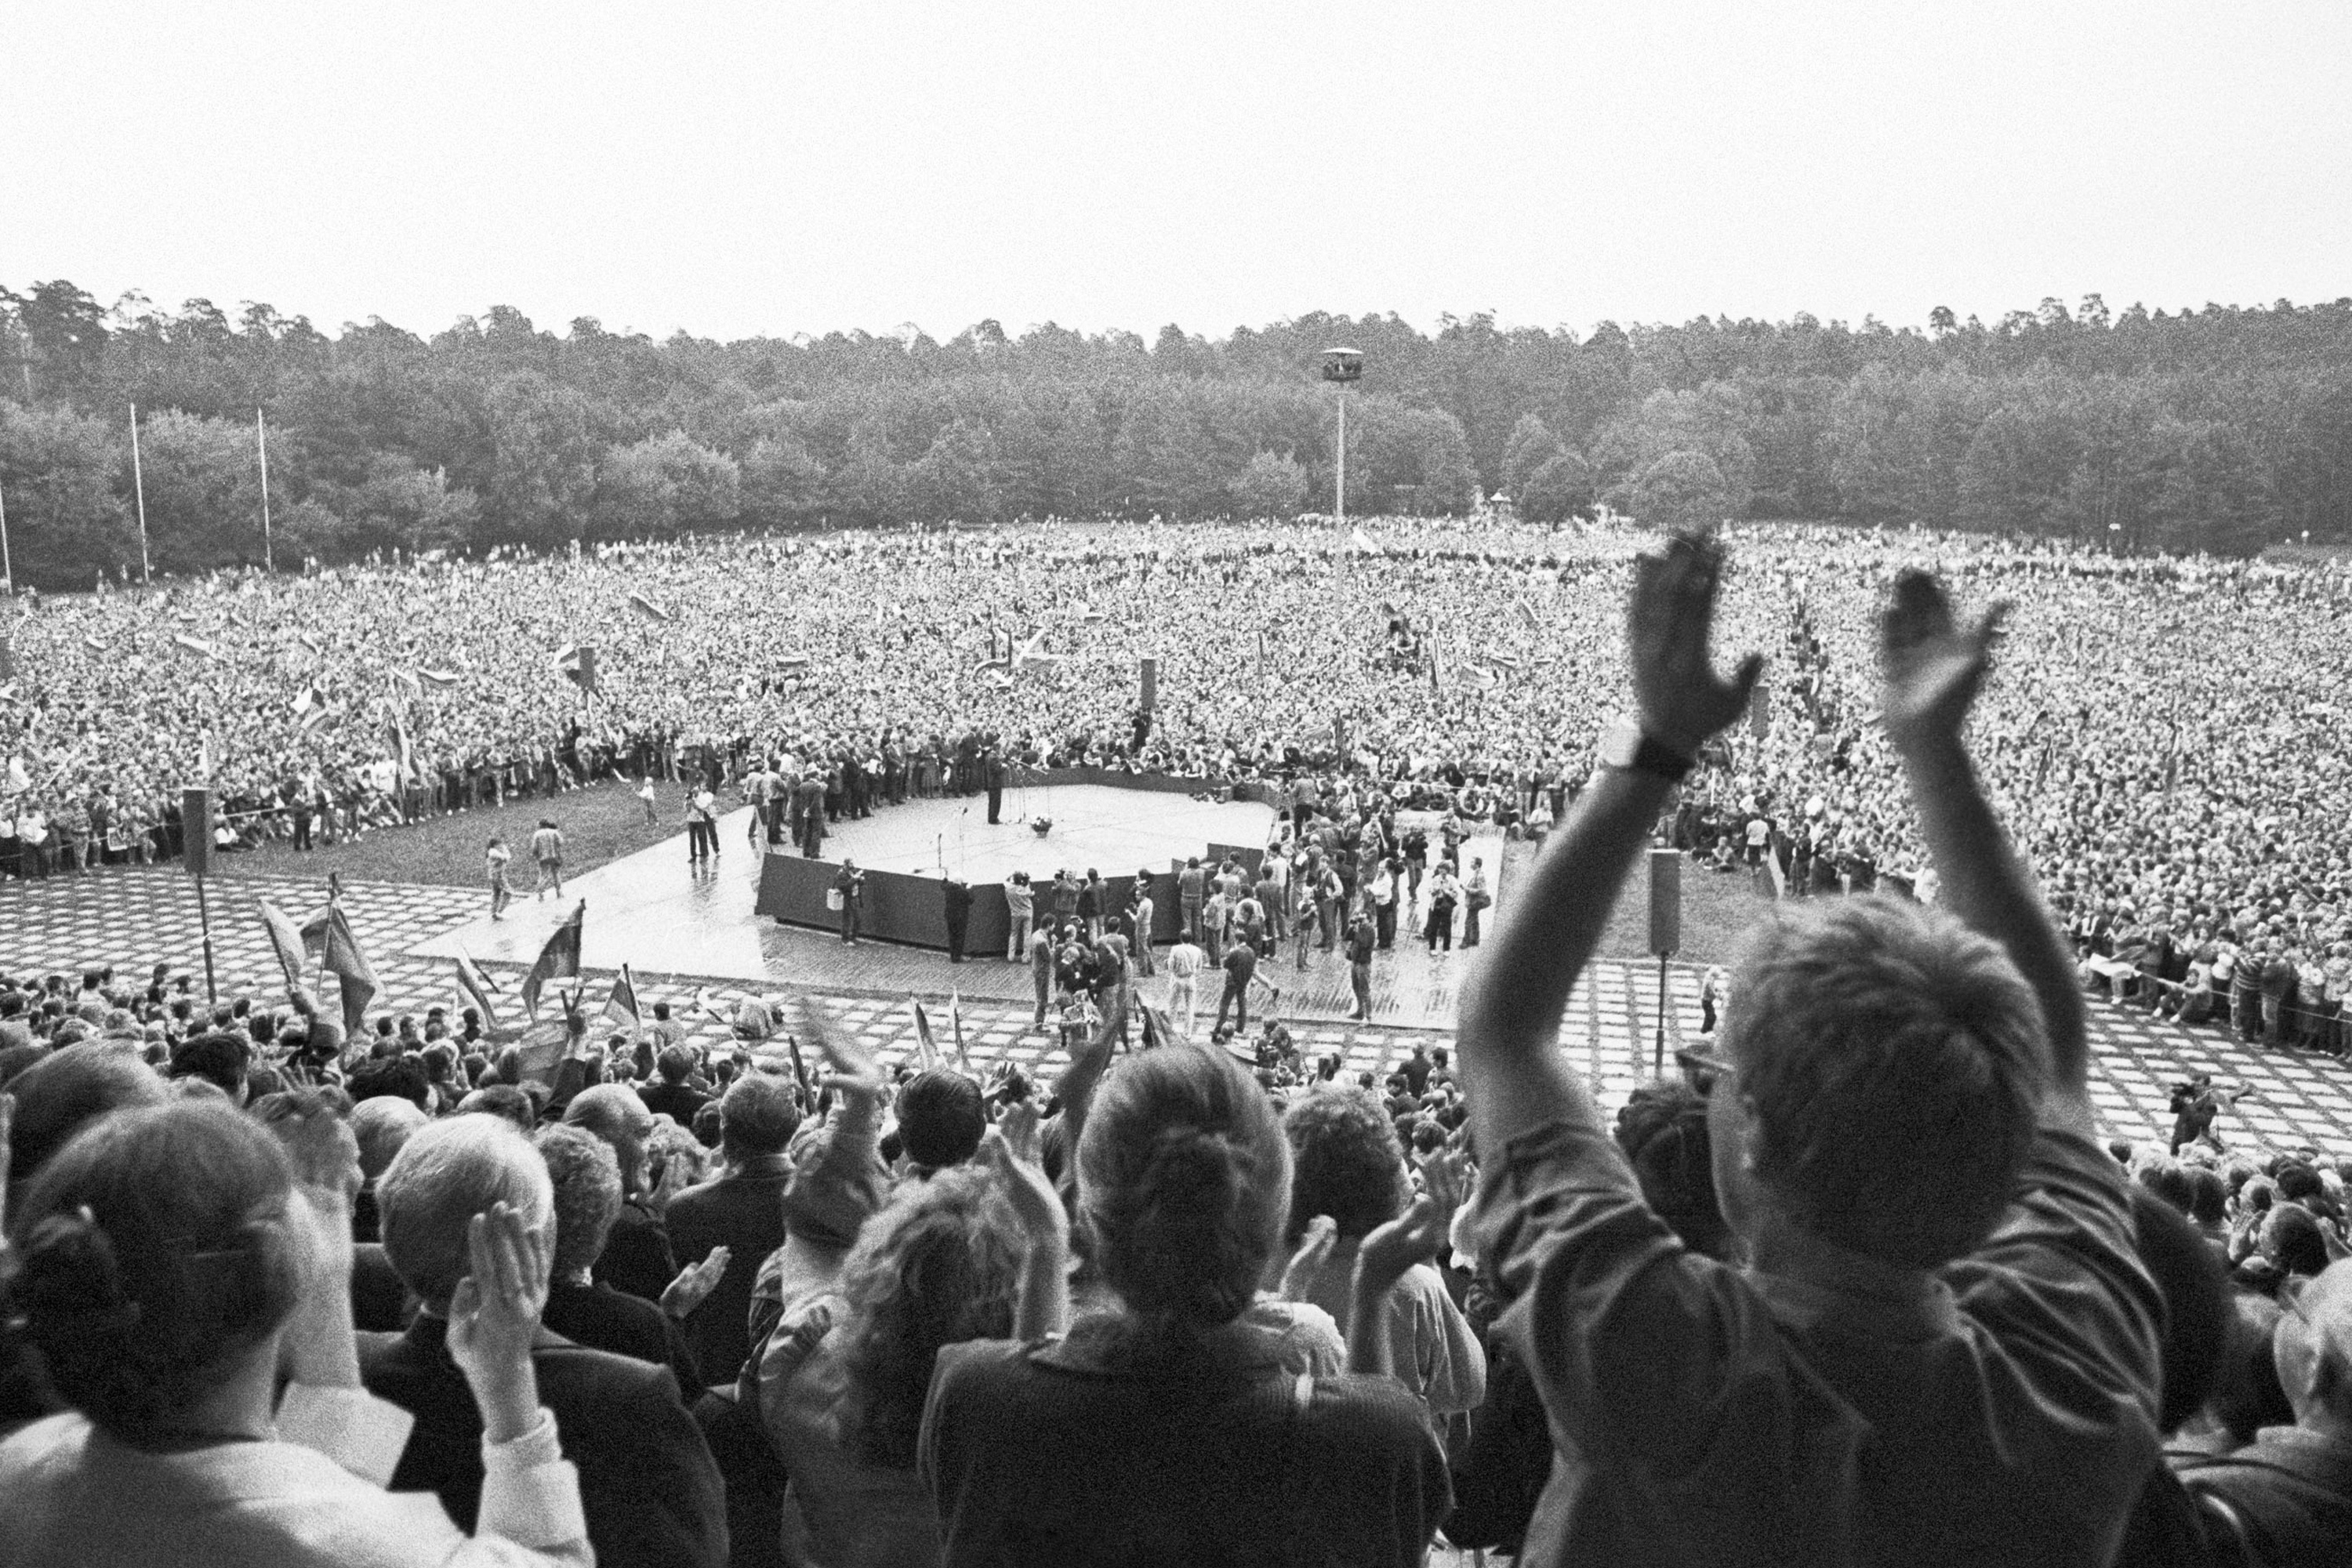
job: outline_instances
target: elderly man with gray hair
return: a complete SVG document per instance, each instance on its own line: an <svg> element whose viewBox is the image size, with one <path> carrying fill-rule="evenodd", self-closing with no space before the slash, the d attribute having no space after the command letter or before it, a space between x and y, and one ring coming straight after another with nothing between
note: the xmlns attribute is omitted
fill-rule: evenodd
<svg viewBox="0 0 2352 1568"><path fill-rule="evenodd" d="M404 1333L362 1335L359 1348L362 1379L370 1392L409 1411L415 1423L391 1484L395 1490L433 1490L462 1528L472 1530L483 1486L482 1432L477 1405L446 1347L449 1299L469 1268L468 1235L496 1203L509 1204L535 1233L552 1239L555 1204L547 1165L530 1142L501 1118L472 1113L433 1123L412 1133L378 1184L384 1249L394 1269L423 1306ZM580 1471L590 1540L601 1564L683 1564L719 1568L729 1558L723 1501L717 1468L670 1373L664 1367L581 1347L542 1327L530 1355L540 1397L566 1436L566 1453Z"/></svg>

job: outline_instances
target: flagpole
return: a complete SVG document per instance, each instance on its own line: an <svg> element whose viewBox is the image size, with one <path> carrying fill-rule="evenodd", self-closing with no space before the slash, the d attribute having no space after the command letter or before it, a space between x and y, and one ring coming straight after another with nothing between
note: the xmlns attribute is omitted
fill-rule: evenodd
<svg viewBox="0 0 2352 1568"><path fill-rule="evenodd" d="M0 582L5 582L8 593L13 597L15 594L12 562L10 557L7 533L4 489L0 489Z"/></svg>
<svg viewBox="0 0 2352 1568"><path fill-rule="evenodd" d="M143 477L141 456L135 401L131 405L131 428L134 465L134 490L142 551L142 587L152 584L147 525L143 505Z"/></svg>
<svg viewBox="0 0 2352 1568"><path fill-rule="evenodd" d="M266 426L263 411L257 407L257 439L259 460L262 517L265 553L265 574L274 574L274 559L269 503L269 490L266 437Z"/></svg>

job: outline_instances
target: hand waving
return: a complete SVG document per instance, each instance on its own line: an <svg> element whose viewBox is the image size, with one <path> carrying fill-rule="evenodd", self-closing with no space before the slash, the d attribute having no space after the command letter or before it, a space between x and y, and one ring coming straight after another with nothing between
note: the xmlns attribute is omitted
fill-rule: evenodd
<svg viewBox="0 0 2352 1568"><path fill-rule="evenodd" d="M1638 709L1645 731L1684 755L1693 757L1706 740L1741 717L1762 669L1762 656L1748 654L1727 681L1715 673L1710 648L1714 615L1724 560L1723 548L1712 538L1692 532L1671 535L1663 551L1639 557L1628 622L1628 650Z"/></svg>
<svg viewBox="0 0 2352 1568"><path fill-rule="evenodd" d="M1942 585L1930 574L1908 568L1897 576L1881 621L1882 720L1890 740L1898 747L1957 737L1986 675L2008 605L1996 602L1971 628L1959 627Z"/></svg>

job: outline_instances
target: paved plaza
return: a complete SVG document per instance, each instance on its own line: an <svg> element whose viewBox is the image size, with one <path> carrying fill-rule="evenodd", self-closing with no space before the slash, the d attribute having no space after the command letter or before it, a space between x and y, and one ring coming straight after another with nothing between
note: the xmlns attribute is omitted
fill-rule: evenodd
<svg viewBox="0 0 2352 1568"><path fill-rule="evenodd" d="M2217 1129L2227 1142L2262 1147L2314 1146L2336 1157L2352 1156L2352 1067L2328 1058L2245 1047L2212 1029L2189 1030L2093 1003L2094 1101L2110 1135L2161 1138L2169 1129L2168 1084L2196 1069L2243 1080L2258 1091ZM968 1051L983 1069L1003 1056L1048 1073L1062 1059L1051 1036L1031 1030L1025 972L988 960L951 967L940 955L866 942L852 950L820 933L769 931L762 942L786 942L783 979L761 982L761 990L803 992L828 997L850 1026L893 1057L914 1049L909 993L923 994L944 1037L948 994L960 993ZM109 963L127 975L163 962L202 979L203 957L194 881L174 867L0 885L0 965L12 972L68 971ZM420 1014L432 1005L459 1006L449 939L482 917L485 895L473 889L368 883L346 886L345 909L384 989L380 1009ZM1614 1108L1650 1074L1658 1047L1656 967L1598 962L1571 1002L1561 1045L1606 1107ZM1281 1006L1306 1053L1339 1052L1349 1072L1380 1071L1420 1046L1448 1045L1453 997L1476 952L1435 958L1402 949L1382 963L1422 966L1441 976L1410 987L1420 1014L1362 1026ZM299 920L321 900L319 882L282 877L227 876L206 883L220 994L278 994L283 989L255 906L269 897ZM643 1003L668 1000L699 1041L724 1041L723 1007L743 980L687 972L636 970ZM1668 969L1664 1051L1698 1034L1700 969L1678 964ZM511 995L522 966L477 953ZM600 1006L611 972L590 967L589 1010ZM1216 976L1202 981L1201 1026L1214 1011ZM1165 975L1141 983L1147 1001L1165 1004ZM551 920L554 900L534 911L527 896L517 910L527 920ZM1286 959L1265 969L1277 984L1297 984ZM1318 957L1315 982L1328 992L1327 959ZM504 1025L522 1022L513 1002Z"/></svg>

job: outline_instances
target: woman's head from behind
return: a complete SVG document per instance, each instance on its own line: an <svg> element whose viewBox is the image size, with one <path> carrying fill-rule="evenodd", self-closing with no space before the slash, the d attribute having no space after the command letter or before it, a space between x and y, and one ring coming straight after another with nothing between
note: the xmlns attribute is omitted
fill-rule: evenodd
<svg viewBox="0 0 2352 1568"><path fill-rule="evenodd" d="M287 1212L294 1181L286 1153L268 1131L215 1098L125 1110L87 1127L51 1159L26 1189L10 1228L20 1259L14 1298L58 1394L105 1431L135 1441L152 1433L231 1377L290 1316L302 1288L304 1247Z"/></svg>
<svg viewBox="0 0 2352 1568"><path fill-rule="evenodd" d="M913 1467L925 1402L938 1352L944 1344L1009 1336L1013 1330L1015 1300L1025 1246L1021 1228L995 1177L987 1171L962 1165L940 1172L929 1181L903 1185L887 1205L866 1223L844 1266L838 1288L849 1305L844 1351L850 1381L842 1435L865 1463L898 1468Z"/></svg>
<svg viewBox="0 0 2352 1568"><path fill-rule="evenodd" d="M1249 1072L1222 1052L1171 1047L1125 1058L1105 1080L1086 1122L1078 1151L1079 1218L1104 1280L1135 1314L1175 1330L1203 1330L1229 1322L1249 1305L1265 1267L1281 1243L1291 1180L1290 1152L1273 1106Z"/></svg>

